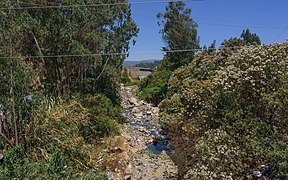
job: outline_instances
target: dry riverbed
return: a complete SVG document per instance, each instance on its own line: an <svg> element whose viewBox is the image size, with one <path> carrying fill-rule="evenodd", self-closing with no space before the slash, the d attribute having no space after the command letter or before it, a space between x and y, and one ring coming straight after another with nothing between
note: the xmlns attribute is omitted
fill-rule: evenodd
<svg viewBox="0 0 288 180"><path fill-rule="evenodd" d="M114 167L109 167L108 178L111 179L141 180L140 179L146 180L177 179L177 168L169 156L172 152L168 145L168 141L167 137L159 125L158 108L138 99L135 92L136 86L121 87L122 105L124 110L123 114L127 119L127 123L121 126L121 135L115 138L114 142L110 142L111 145L109 150L110 157L105 157L104 159L110 159L110 164L114 164Z"/></svg>

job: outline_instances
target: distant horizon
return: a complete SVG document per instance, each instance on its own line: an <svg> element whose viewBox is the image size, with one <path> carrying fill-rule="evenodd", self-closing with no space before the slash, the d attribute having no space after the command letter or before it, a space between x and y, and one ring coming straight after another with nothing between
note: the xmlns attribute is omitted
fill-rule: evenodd
<svg viewBox="0 0 288 180"><path fill-rule="evenodd" d="M148 59L136 60L126 59L123 61L128 62L126 61L132 62L145 61L153 61L151 60L156 61L160 61L163 59Z"/></svg>

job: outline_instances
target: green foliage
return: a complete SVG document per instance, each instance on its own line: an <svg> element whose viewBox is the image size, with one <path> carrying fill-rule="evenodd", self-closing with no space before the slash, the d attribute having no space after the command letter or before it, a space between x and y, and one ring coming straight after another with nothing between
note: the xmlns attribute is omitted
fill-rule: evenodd
<svg viewBox="0 0 288 180"><path fill-rule="evenodd" d="M106 116L112 119L112 118L119 123L122 122L123 117L121 115L122 109L120 106L116 105L114 105L112 101L107 97L103 94L97 94L95 95L78 95L80 96L76 98L80 100L80 101L83 106L84 107L88 109L89 113L90 113L96 116Z"/></svg>
<svg viewBox="0 0 288 180"><path fill-rule="evenodd" d="M77 56L40 58L29 58L32 56L43 56L95 54L118 53L124 53L128 51L130 43L137 34L139 30L131 17L130 5L121 5L121 9L117 6L107 7L82 7L47 9L37 9L37 11L30 9L19 11L1 11L0 35L3 48L1 52L6 56L15 56L20 57L33 63L35 76L38 80L38 86L34 87L44 89L46 93L60 96L71 97L71 91L76 89L81 90L97 93L100 88L95 86L101 82L100 77L105 74L108 65L114 68L113 72L121 65L126 55L86 57ZM77 1L71 1L59 2L56 4L60 6L79 5L88 5L102 3L109 3L109 1L101 1L95 0L87 2L83 0ZM1 7L14 7L25 6L25 4L34 4L33 0L28 1L22 2L13 2L6 0L0 3ZM37 2L37 6L47 6L55 5L55 3L41 0Z"/></svg>
<svg viewBox="0 0 288 180"><path fill-rule="evenodd" d="M120 119L120 109L113 107L111 101L103 95L93 97L87 96L89 97L82 96L81 98L82 104L76 99L67 103L61 102L54 103L49 101L42 104L34 112L32 121L27 126L26 134L27 140L27 145L32 156L43 158L44 153L39 153L39 149L44 152L52 152L57 149L61 149L71 157L75 161L79 161L88 166L91 159L92 153L96 153L93 150L93 146L96 146L100 138L106 135L118 134L118 126L116 122L117 114Z"/></svg>
<svg viewBox="0 0 288 180"><path fill-rule="evenodd" d="M163 40L166 45L163 49L165 51L176 50L199 49L199 38L197 34L197 25L190 16L191 12L191 9L185 8L185 2L170 2L166 7L164 14L158 12L157 16L159 20L158 24L163 26L161 31ZM165 68L172 71L185 64L188 64L193 57L195 52L186 52L168 53L165 55L169 63Z"/></svg>
<svg viewBox="0 0 288 180"><path fill-rule="evenodd" d="M78 177L80 179L90 179L92 178L100 180L104 180L108 179L106 175L101 173L86 172L81 175L73 175L73 171L74 171L76 167L74 163L62 152L56 151L47 158L47 160L43 160L36 162L31 161L24 157L24 151L18 147L14 147L6 151L4 155L5 156L4 161L0 166L0 179L52 179L69 179Z"/></svg>
<svg viewBox="0 0 288 180"><path fill-rule="evenodd" d="M69 178L77 176L88 168L92 168L96 163L99 153L99 148L101 151L100 138L116 135L119 131L118 122L124 122L125 119L121 116L121 109L118 105L113 105L112 101L103 94L91 95L87 95L79 94L67 102L60 99L46 98L39 99L34 95L34 101L39 103L34 108L31 117L22 131L24 139L21 144L21 148L12 148L6 151L4 155L4 163L1 168L2 176L6 178L19 178L26 177L29 179L35 177L42 179L58 179ZM94 177L104 178L105 176L94 173L86 172L85 178Z"/></svg>
<svg viewBox="0 0 288 180"><path fill-rule="evenodd" d="M93 93L99 93L103 94L111 100L114 105L120 105L121 101L121 100L119 92L119 83L118 85L120 73L112 67L110 66L111 67L107 67L106 69L98 79L95 83L94 88L95 86L95 92Z"/></svg>
<svg viewBox="0 0 288 180"><path fill-rule="evenodd" d="M152 96L156 93L160 91L161 88L159 87L148 87L146 88L145 88L140 92L138 96L139 96L139 98L143 100L147 100L149 95L153 95Z"/></svg>
<svg viewBox="0 0 288 180"><path fill-rule="evenodd" d="M128 82L123 85L125 86L138 86L140 82L141 81L130 81L132 82Z"/></svg>
<svg viewBox="0 0 288 180"><path fill-rule="evenodd" d="M1 150L5 150L5 161L1 169L1 179L70 179L76 178L83 172L94 166L101 146L99 142L100 138L112 136L119 133L118 123L122 123L125 121L121 114L118 80L120 75L119 67L127 55L102 56L101 54L114 53L128 53L130 42L136 43L134 39L139 30L131 17L131 10L129 5L97 7L87 7L92 4L113 3L115 1L101 1L95 0L89 1L77 0L53 2L40 0L36 3L32 0L22 2L18 1L2 0L0 4L3 8L0 12L0 57L15 57L0 60L0 106ZM23 7L28 6L61 6L61 8L35 9L24 9L20 11L6 10L5 9ZM17 142L16 131L19 135L19 149L14 149ZM96 173L87 173L85 177L98 177ZM99 56L84 56L87 54L99 54ZM15 158L11 157L14 152Z"/></svg>
<svg viewBox="0 0 288 180"><path fill-rule="evenodd" d="M243 33L242 31L241 37L245 43L245 44L254 45L260 45L261 43L261 41L259 37L256 33L252 34L249 29L245 29L247 30L243 30Z"/></svg>
<svg viewBox="0 0 288 180"><path fill-rule="evenodd" d="M13 121L14 117L13 108L15 111L15 118L19 128L25 127L27 122L29 118L29 115L33 106L33 102L29 99L30 93L30 85L32 81L31 72L32 67L31 64L22 61L17 59L9 59L11 60L2 59L0 62L0 113L3 113L4 116L1 117L1 132L9 139L15 138L14 128Z"/></svg>
<svg viewBox="0 0 288 180"><path fill-rule="evenodd" d="M287 164L284 159L287 159L288 136L287 127L287 99L288 95L287 76L288 70L287 61L288 43L279 45L261 46L248 46L234 49L222 48L220 52L209 53L205 52L198 55L188 66L177 69L169 80L169 90L175 94L171 97L161 102L160 106L161 124L167 129L171 139L171 143L175 150L175 162L179 165L180 175L188 179L229 179L246 178L251 175L250 171L257 168L265 177L287 179ZM266 169L261 169L260 165L265 165Z"/></svg>
<svg viewBox="0 0 288 180"><path fill-rule="evenodd" d="M156 105L160 103L166 96L168 88L167 83L169 79L171 72L169 71L164 70L162 71L156 71L145 78L139 83L139 87L141 91L140 91L138 95L140 99L142 99L152 103Z"/></svg>
<svg viewBox="0 0 288 180"><path fill-rule="evenodd" d="M261 41L259 37L256 33L252 34L249 29L246 29L245 31L244 29L240 37L241 38L231 38L228 40L223 40L225 41L221 43L222 46L229 47L241 46L250 45L261 45Z"/></svg>
<svg viewBox="0 0 288 180"><path fill-rule="evenodd" d="M170 71L166 71L162 70L164 71L156 71L145 78L141 81L140 85L139 85L141 89L145 88L146 87L150 87L161 86L165 85L168 81L171 73Z"/></svg>
<svg viewBox="0 0 288 180"><path fill-rule="evenodd" d="M235 38L231 38L228 40L225 39L224 42L221 43L222 46L228 47L243 46L244 44L244 43L241 39L237 38L233 37Z"/></svg>
<svg viewBox="0 0 288 180"><path fill-rule="evenodd" d="M114 132L119 132L119 130L117 124L115 124L115 122L107 117L103 116L102 117L100 116L97 124L97 128L96 131L98 131L103 135L108 135Z"/></svg>

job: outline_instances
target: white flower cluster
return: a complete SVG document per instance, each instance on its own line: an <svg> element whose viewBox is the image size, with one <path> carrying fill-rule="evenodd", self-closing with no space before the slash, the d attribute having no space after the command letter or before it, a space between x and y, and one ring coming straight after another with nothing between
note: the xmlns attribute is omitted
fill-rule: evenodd
<svg viewBox="0 0 288 180"><path fill-rule="evenodd" d="M212 82L216 85L222 85L226 89L234 90L245 83L245 86L252 88L257 92L262 92L268 89L275 91L276 87L273 87L279 80L283 75L288 75L288 44L283 44L281 45L259 46L255 46L247 47L240 49L238 53L236 53L229 57L223 66L217 70Z"/></svg>
<svg viewBox="0 0 288 180"><path fill-rule="evenodd" d="M259 106L257 110L263 108L261 103L266 104L265 95L270 95L277 92L283 85L283 76L288 76L288 42L283 44L278 44L266 46L248 46L231 51L227 50L211 55L199 55L194 62L175 71L169 83L169 88L175 93L171 99L167 99L162 102L160 106L162 109L161 113L166 125L175 128L182 128L181 135L185 134L189 138L185 143L193 144L193 148L187 153L191 153L195 162L186 175L185 179L233 179L241 177L248 166L249 160L243 145L235 140L235 137L230 137L228 129L224 130L225 123L230 125L237 121L242 122L242 112L247 110L241 107ZM230 103L234 103L240 109L236 111ZM234 125L246 128L246 123ZM206 131L211 127L216 129ZM239 131L234 131L234 136Z"/></svg>
<svg viewBox="0 0 288 180"><path fill-rule="evenodd" d="M197 143L196 147L196 151L195 155L198 160L196 164L192 167L184 178L189 179L235 179L232 177L238 174L243 170L242 168L241 157L243 153L241 152L239 147L234 143L232 138L224 131L220 129L215 129L217 130L212 130L205 132L205 136Z"/></svg>

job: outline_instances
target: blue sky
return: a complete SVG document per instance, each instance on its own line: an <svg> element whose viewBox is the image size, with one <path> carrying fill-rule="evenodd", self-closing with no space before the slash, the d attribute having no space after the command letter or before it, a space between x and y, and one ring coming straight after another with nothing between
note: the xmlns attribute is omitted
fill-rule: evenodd
<svg viewBox="0 0 288 180"><path fill-rule="evenodd" d="M205 0L201 1L187 1L185 6L192 9L191 17L195 20L198 25L198 33L201 45L210 45L215 40L218 47L224 39L228 39L231 37L239 37L243 29L249 28L252 33L256 33L264 44L268 44L276 42L284 42L288 37L288 0L282 0L274 1L270 0ZM158 28L156 14L159 12L164 12L167 3L153 3L149 4L144 4L132 5L132 16L140 29L135 46L131 46L130 52L148 52L152 51L155 53L146 53L132 54L128 57L127 61L135 61L149 59L160 59L163 57L163 53L154 51L159 51L164 45L159 33L160 27ZM131 0L130 2L138 1L142 2L147 0Z"/></svg>

